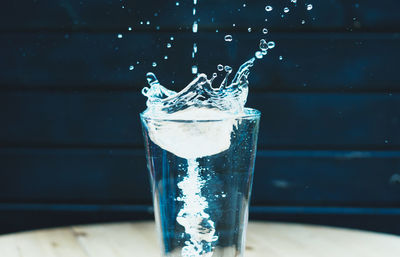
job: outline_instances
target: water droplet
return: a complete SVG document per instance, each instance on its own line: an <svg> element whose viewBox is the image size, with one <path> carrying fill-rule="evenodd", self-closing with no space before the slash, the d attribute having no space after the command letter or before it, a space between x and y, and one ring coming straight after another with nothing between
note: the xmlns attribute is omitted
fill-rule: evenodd
<svg viewBox="0 0 400 257"><path fill-rule="evenodd" d="M118 34L117 36L119 39L123 38L123 35L122 34Z"/></svg>
<svg viewBox="0 0 400 257"><path fill-rule="evenodd" d="M173 41L174 39L173 35L172 37L171 35L170 40Z"/></svg>
<svg viewBox="0 0 400 257"><path fill-rule="evenodd" d="M224 68L225 72L230 73L232 72L232 68L230 66L226 65Z"/></svg>
<svg viewBox="0 0 400 257"><path fill-rule="evenodd" d="M154 61L152 64L152 67L156 67L157 65L156 61L155 63Z"/></svg>
<svg viewBox="0 0 400 257"><path fill-rule="evenodd" d="M128 31L132 31L132 27L128 27Z"/></svg>
<svg viewBox="0 0 400 257"><path fill-rule="evenodd" d="M198 29L198 25L196 21L195 20L192 26L192 29L193 33L197 33Z"/></svg>
<svg viewBox="0 0 400 257"><path fill-rule="evenodd" d="M283 11L286 13L288 13L289 12L289 8L287 7L285 7Z"/></svg>
<svg viewBox="0 0 400 257"><path fill-rule="evenodd" d="M305 20L303 20L302 19L301 24L305 24Z"/></svg>
<svg viewBox="0 0 400 257"><path fill-rule="evenodd" d="M248 29L248 32L251 32L252 30L250 26Z"/></svg>
<svg viewBox="0 0 400 257"><path fill-rule="evenodd" d="M271 49L275 47L275 42L273 41L269 41L268 44L268 48Z"/></svg>
<svg viewBox="0 0 400 257"><path fill-rule="evenodd" d="M198 72L198 67L195 65L193 65L192 68L192 74L197 74Z"/></svg>
<svg viewBox="0 0 400 257"><path fill-rule="evenodd" d="M178 2L176 2L176 6L179 6L181 4Z"/></svg>
<svg viewBox="0 0 400 257"><path fill-rule="evenodd" d="M172 44L171 43L167 43L167 46L166 44L167 48L171 48L172 46Z"/></svg>
<svg viewBox="0 0 400 257"><path fill-rule="evenodd" d="M218 64L217 67L218 72L219 71L223 71L224 68L222 64Z"/></svg>
<svg viewBox="0 0 400 257"><path fill-rule="evenodd" d="M267 34L268 33L268 29L267 28L263 28L262 32L263 34Z"/></svg>
<svg viewBox="0 0 400 257"><path fill-rule="evenodd" d="M167 60L168 58L168 56L164 56L164 59Z"/></svg>
<svg viewBox="0 0 400 257"><path fill-rule="evenodd" d="M233 40L232 35L225 35L224 40L228 42L231 42Z"/></svg>
<svg viewBox="0 0 400 257"><path fill-rule="evenodd" d="M134 68L134 66L132 64L129 68L130 71L131 69L131 72Z"/></svg>
<svg viewBox="0 0 400 257"><path fill-rule="evenodd" d="M307 4L307 10L312 10L313 6L312 4Z"/></svg>
<svg viewBox="0 0 400 257"><path fill-rule="evenodd" d="M283 57L281 56L279 56L279 60L283 60Z"/></svg>
<svg viewBox="0 0 400 257"><path fill-rule="evenodd" d="M273 10L272 6L266 6L265 9L268 13L269 12Z"/></svg>
<svg viewBox="0 0 400 257"><path fill-rule="evenodd" d="M269 47L265 39L261 39L260 42L259 46L260 50L267 50Z"/></svg>
<svg viewBox="0 0 400 257"><path fill-rule="evenodd" d="M261 51L257 51L255 52L255 56L258 60L259 59L263 58L263 55Z"/></svg>

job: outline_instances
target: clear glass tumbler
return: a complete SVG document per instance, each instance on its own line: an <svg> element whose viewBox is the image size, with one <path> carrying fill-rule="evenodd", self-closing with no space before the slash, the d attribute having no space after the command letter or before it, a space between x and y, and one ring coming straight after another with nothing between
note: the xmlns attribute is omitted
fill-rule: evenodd
<svg viewBox="0 0 400 257"><path fill-rule="evenodd" d="M260 113L254 109L246 108L243 115L226 117L214 120L177 120L157 119L141 114L147 161L151 181L156 223L161 244L161 256L166 257L212 257L239 257L244 255L249 203L253 178Z"/></svg>

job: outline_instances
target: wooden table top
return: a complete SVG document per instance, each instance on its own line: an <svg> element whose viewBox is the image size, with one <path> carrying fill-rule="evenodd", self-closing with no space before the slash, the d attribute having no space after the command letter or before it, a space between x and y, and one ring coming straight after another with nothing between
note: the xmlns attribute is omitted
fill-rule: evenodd
<svg viewBox="0 0 400 257"><path fill-rule="evenodd" d="M158 243L153 222L135 222L133 223L121 223L78 226L33 231L0 236L0 257L160 257ZM400 257L400 237L398 236L361 231L310 225L264 222L250 222L247 235L246 257L348 257Z"/></svg>

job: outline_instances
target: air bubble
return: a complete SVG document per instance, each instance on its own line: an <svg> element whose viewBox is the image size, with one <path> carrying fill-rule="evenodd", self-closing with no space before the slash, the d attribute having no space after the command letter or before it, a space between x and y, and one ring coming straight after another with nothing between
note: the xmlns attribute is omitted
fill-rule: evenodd
<svg viewBox="0 0 400 257"><path fill-rule="evenodd" d="M167 43L167 46L166 44L167 48L171 48L172 46L172 44L171 43Z"/></svg>
<svg viewBox="0 0 400 257"><path fill-rule="evenodd" d="M273 10L272 6L266 6L265 9L268 13L269 12Z"/></svg>
<svg viewBox="0 0 400 257"><path fill-rule="evenodd" d="M168 58L168 56L164 56L164 59L167 60Z"/></svg>
<svg viewBox="0 0 400 257"><path fill-rule="evenodd" d="M256 51L255 53L255 57L258 59L262 59L263 57L263 55L261 51Z"/></svg>
<svg viewBox="0 0 400 257"><path fill-rule="evenodd" d="M118 34L117 36L119 39L123 38L123 35L122 34Z"/></svg>
<svg viewBox="0 0 400 257"><path fill-rule="evenodd" d="M275 42L273 41L269 41L268 44L267 43L269 49L271 49L275 47Z"/></svg>
<svg viewBox="0 0 400 257"><path fill-rule="evenodd" d="M222 64L218 64L217 67L218 72L219 71L223 71L224 68Z"/></svg>
<svg viewBox="0 0 400 257"><path fill-rule="evenodd" d="M279 60L283 60L283 57L281 56L279 56Z"/></svg>
<svg viewBox="0 0 400 257"><path fill-rule="evenodd" d="M267 50L269 47L266 41L267 40L261 39L260 42L259 46L260 50Z"/></svg>
<svg viewBox="0 0 400 257"><path fill-rule="evenodd" d="M252 30L252 28L250 26L248 29L248 32L251 32Z"/></svg>
<svg viewBox="0 0 400 257"><path fill-rule="evenodd" d="M147 20L146 25L150 25L150 21L148 21Z"/></svg>
<svg viewBox="0 0 400 257"><path fill-rule="evenodd" d="M268 29L267 28L263 28L262 31L263 34L267 34L268 33Z"/></svg>
<svg viewBox="0 0 400 257"><path fill-rule="evenodd" d="M156 61L155 63L154 61L152 64L152 67L156 67L157 65Z"/></svg>
<svg viewBox="0 0 400 257"><path fill-rule="evenodd" d="M170 40L173 41L174 39L173 35L172 37L171 35Z"/></svg>
<svg viewBox="0 0 400 257"><path fill-rule="evenodd" d="M131 72L134 68L134 66L132 64L130 67L129 65L129 69Z"/></svg>
<svg viewBox="0 0 400 257"><path fill-rule="evenodd" d="M232 35L225 35L224 40L228 42L231 42L233 40Z"/></svg>
<svg viewBox="0 0 400 257"><path fill-rule="evenodd" d="M313 6L312 4L307 4L307 10L312 10Z"/></svg>
<svg viewBox="0 0 400 257"><path fill-rule="evenodd" d="M176 6L179 6L181 4L178 2L176 2Z"/></svg>
<svg viewBox="0 0 400 257"><path fill-rule="evenodd" d="M305 20L302 20L301 23L302 24L304 25L305 24Z"/></svg>
<svg viewBox="0 0 400 257"><path fill-rule="evenodd" d="M132 27L128 27L128 31L132 31Z"/></svg>

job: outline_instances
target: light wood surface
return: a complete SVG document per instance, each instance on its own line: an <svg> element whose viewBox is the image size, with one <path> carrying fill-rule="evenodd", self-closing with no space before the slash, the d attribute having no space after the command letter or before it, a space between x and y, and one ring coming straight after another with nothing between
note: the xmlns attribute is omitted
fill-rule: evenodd
<svg viewBox="0 0 400 257"><path fill-rule="evenodd" d="M62 228L40 230L0 236L0 257L160 257L154 222L136 222L134 223L120 223L77 226ZM400 257L400 237L391 235L345 229L296 224L259 222L250 222L247 235L246 257L348 257Z"/></svg>

